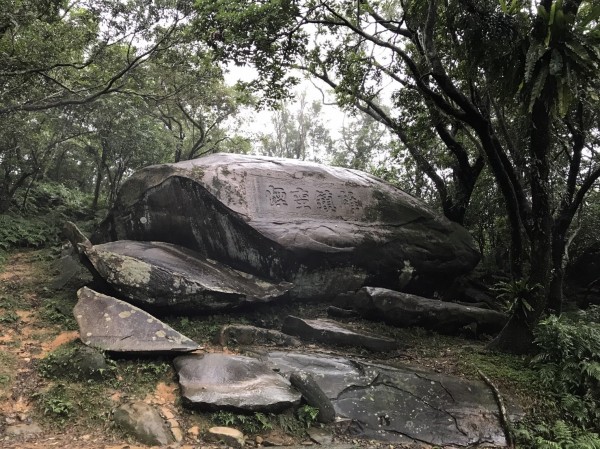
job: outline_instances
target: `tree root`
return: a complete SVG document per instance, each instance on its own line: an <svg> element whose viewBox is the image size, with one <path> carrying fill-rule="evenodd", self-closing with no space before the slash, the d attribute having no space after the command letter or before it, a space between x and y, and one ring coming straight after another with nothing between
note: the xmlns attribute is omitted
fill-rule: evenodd
<svg viewBox="0 0 600 449"><path fill-rule="evenodd" d="M502 427L504 431L507 447L510 449L515 449L515 444L514 439L511 430L511 425L509 420L507 411L505 406L504 401L498 389L495 385L482 371L478 369L477 371L480 376L483 380L489 387L493 393L499 409L500 417L500 422Z"/></svg>

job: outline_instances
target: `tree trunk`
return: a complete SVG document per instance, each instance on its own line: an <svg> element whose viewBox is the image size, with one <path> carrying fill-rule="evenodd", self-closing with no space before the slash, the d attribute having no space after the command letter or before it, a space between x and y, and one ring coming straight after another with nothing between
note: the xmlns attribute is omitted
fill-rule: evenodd
<svg viewBox="0 0 600 449"><path fill-rule="evenodd" d="M96 211L98 207L99 198L101 189L102 179L103 170L106 163L107 156L107 152L105 150L104 145L102 145L101 158L97 165L97 176L95 184L94 195L92 206L92 210Z"/></svg>
<svg viewBox="0 0 600 449"><path fill-rule="evenodd" d="M521 292L517 297L516 309L508 323L490 346L501 351L520 353L527 352L533 347L533 329L545 311L550 289L552 261L552 208L550 190L550 168L548 155L550 147L550 120L549 101L543 100L549 97L549 90L547 86L539 99L533 105L530 135L530 153L531 163L530 172L531 196L532 200L531 217L532 227L530 235L531 247L529 257L529 264L530 268L526 291ZM525 339L517 342L517 338Z"/></svg>
<svg viewBox="0 0 600 449"><path fill-rule="evenodd" d="M562 229L556 229L560 226L555 226L552 242L552 275L548 295L547 309L548 313L559 315L562 313L563 291L563 284L565 271L564 266L564 258L566 246L566 236Z"/></svg>
<svg viewBox="0 0 600 449"><path fill-rule="evenodd" d="M497 337L488 345L488 349L517 354L528 354L533 352L535 348L533 343L534 337L531 326L528 324L527 319L523 314L522 308L515 311L505 326Z"/></svg>

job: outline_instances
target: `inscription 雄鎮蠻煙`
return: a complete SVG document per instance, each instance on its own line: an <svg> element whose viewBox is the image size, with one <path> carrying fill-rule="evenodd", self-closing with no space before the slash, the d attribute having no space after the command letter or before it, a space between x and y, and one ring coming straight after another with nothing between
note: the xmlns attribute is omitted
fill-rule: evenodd
<svg viewBox="0 0 600 449"><path fill-rule="evenodd" d="M301 188L296 188L295 190L291 191L292 197L297 209L302 209L304 208L311 209L310 202L310 196L308 191Z"/></svg>
<svg viewBox="0 0 600 449"><path fill-rule="evenodd" d="M288 206L287 199L287 193L284 189L280 187L276 187L270 184L267 190L266 190L270 205L278 207L283 206Z"/></svg>
<svg viewBox="0 0 600 449"><path fill-rule="evenodd" d="M315 209L326 212L335 212L339 209L354 213L362 210L362 203L355 195L353 191L343 190L336 192L329 189L317 190L311 194L308 190L298 187L289 191L289 197L286 188L269 185L266 191L269 206L274 207L280 207L284 206L288 208L303 209Z"/></svg>
<svg viewBox="0 0 600 449"><path fill-rule="evenodd" d="M335 212L337 208L333 200L333 195L331 191L327 189L323 190L316 190L316 201L317 209L323 210L327 212L332 211L330 212Z"/></svg>
<svg viewBox="0 0 600 449"><path fill-rule="evenodd" d="M362 203L359 199L355 197L354 193L351 191L347 191L341 190L338 197L344 207L349 209L353 212L358 211L362 209Z"/></svg>

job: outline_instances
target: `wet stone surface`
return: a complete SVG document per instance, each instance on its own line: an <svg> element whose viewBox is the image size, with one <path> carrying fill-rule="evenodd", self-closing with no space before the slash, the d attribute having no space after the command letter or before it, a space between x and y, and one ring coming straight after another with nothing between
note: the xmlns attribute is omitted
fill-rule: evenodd
<svg viewBox="0 0 600 449"><path fill-rule="evenodd" d="M336 357L305 353L272 352L264 355L264 360L285 375L302 371L310 374L332 401L337 415L354 420L349 430L358 436L388 441L393 443L420 442L433 445L454 445L464 447L479 444L505 445L505 437L497 416L498 410L491 391L482 383L425 371L411 367L395 368Z"/></svg>
<svg viewBox="0 0 600 449"><path fill-rule="evenodd" d="M254 412L258 411L269 412L279 412L300 402L300 394L293 389L288 380L273 371L264 363L254 358L242 356L216 353L201 355L190 355L178 357L173 361L178 374L183 398L193 405L206 410L226 409L240 411Z"/></svg>
<svg viewBox="0 0 600 449"><path fill-rule="evenodd" d="M107 351L140 353L157 352L188 352L198 349L197 344L146 312L130 304L112 297L98 293L85 287L78 291L79 300L73 311L79 327L81 340L87 345Z"/></svg>

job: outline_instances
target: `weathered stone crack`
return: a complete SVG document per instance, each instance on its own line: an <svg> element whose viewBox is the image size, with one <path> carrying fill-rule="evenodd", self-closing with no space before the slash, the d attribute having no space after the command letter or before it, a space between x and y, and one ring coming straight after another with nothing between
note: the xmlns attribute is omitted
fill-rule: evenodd
<svg viewBox="0 0 600 449"><path fill-rule="evenodd" d="M427 401L411 392L400 387L396 385L385 382L375 383L376 379L372 385L384 385L390 387L407 394L413 397L427 406L432 409L443 413L451 417L457 430L466 437L469 435L459 426L458 419L448 411L444 409L436 407L431 404Z"/></svg>
<svg viewBox="0 0 600 449"><path fill-rule="evenodd" d="M448 388L446 388L444 384L440 381L429 378L425 376L420 375L419 373L415 372L415 376L421 379L425 380L439 384L442 389L449 395L453 402L457 402L456 400Z"/></svg>

